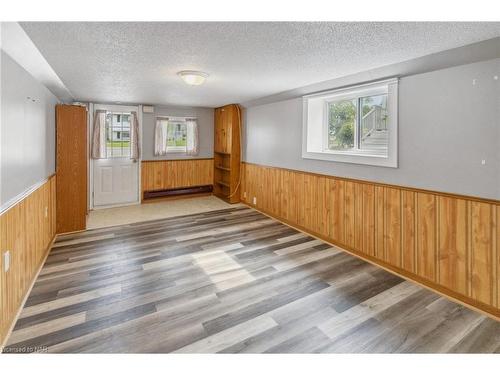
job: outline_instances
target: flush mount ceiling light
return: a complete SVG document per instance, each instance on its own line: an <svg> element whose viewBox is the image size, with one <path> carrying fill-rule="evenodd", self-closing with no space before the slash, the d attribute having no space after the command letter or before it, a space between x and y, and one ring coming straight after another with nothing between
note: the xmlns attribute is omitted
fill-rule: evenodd
<svg viewBox="0 0 500 375"><path fill-rule="evenodd" d="M206 73L198 71L186 70L185 71L181 71L177 73L183 80L186 84L193 85L199 85L203 84L206 79L209 75Z"/></svg>

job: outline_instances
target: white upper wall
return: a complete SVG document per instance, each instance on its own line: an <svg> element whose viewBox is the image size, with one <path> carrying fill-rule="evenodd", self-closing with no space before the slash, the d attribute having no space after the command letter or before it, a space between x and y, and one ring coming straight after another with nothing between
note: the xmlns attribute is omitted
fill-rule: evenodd
<svg viewBox="0 0 500 375"><path fill-rule="evenodd" d="M9 56L2 49L1 54L1 115L0 138L1 142L0 177L0 206L3 211L32 187L43 181L55 172L55 106L59 101L47 88L36 80Z"/></svg>
<svg viewBox="0 0 500 375"><path fill-rule="evenodd" d="M28 72L39 82L45 86L56 96L61 100L66 101L70 101L74 98L63 83L19 24L15 22L1 22L1 49L6 52L9 56Z"/></svg>

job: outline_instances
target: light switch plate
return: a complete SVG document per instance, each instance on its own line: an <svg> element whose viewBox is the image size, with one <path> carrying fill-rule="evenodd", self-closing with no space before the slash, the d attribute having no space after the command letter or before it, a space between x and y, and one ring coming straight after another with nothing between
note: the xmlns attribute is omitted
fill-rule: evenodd
<svg viewBox="0 0 500 375"><path fill-rule="evenodd" d="M7 251L3 253L3 258L4 272L7 272L9 270L10 266L10 251Z"/></svg>
<svg viewBox="0 0 500 375"><path fill-rule="evenodd" d="M256 205L257 203L257 198L255 197L253 197L253 204Z"/></svg>

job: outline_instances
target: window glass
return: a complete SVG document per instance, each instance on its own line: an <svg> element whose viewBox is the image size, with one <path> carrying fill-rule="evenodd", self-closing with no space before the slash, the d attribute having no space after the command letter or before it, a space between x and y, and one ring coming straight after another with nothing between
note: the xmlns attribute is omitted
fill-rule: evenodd
<svg viewBox="0 0 500 375"><path fill-rule="evenodd" d="M355 134L357 107L357 99L352 99L350 100L343 100L335 102L330 102L328 105L328 149L333 150L348 150L353 148L355 143Z"/></svg>
<svg viewBox="0 0 500 375"><path fill-rule="evenodd" d="M130 114L109 112L106 115L106 156L109 158L113 158L130 157Z"/></svg>
<svg viewBox="0 0 500 375"><path fill-rule="evenodd" d="M166 142L167 146L167 151L186 151L187 130L185 122L177 121L170 121L166 122L165 121L167 138Z"/></svg>
<svg viewBox="0 0 500 375"><path fill-rule="evenodd" d="M398 168L398 78L391 78L386 80L307 95L303 97L303 125L302 158Z"/></svg>
<svg viewBox="0 0 500 375"><path fill-rule="evenodd" d="M360 98L361 115L360 118L360 142L359 140L360 149L376 151L377 152L386 153L388 148L388 143L389 137L387 123L388 118L387 109L387 94L381 94L383 95L369 96Z"/></svg>

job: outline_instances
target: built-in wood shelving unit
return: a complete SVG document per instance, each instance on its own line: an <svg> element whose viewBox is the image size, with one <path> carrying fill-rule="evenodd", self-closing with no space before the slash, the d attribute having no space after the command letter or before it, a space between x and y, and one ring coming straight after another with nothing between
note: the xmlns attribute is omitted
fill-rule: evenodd
<svg viewBox="0 0 500 375"><path fill-rule="evenodd" d="M216 165L215 168L220 170L227 171L232 171L230 170L232 169L228 168L218 165Z"/></svg>
<svg viewBox="0 0 500 375"><path fill-rule="evenodd" d="M214 194L230 203L236 203L240 201L239 187L240 183L240 141L241 120L240 109L236 103L215 109L214 154Z"/></svg>
<svg viewBox="0 0 500 375"><path fill-rule="evenodd" d="M229 188L230 188L230 184L226 182L222 181L216 181L216 184Z"/></svg>

